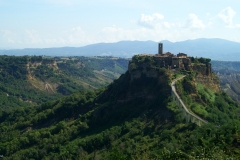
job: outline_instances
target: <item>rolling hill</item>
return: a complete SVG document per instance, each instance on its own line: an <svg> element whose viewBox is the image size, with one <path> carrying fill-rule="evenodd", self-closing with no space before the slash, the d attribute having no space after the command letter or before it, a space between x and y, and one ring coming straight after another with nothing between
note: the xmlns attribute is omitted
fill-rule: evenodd
<svg viewBox="0 0 240 160"><path fill-rule="evenodd" d="M147 53L154 54L158 52L156 47L158 42L148 41L119 41L121 42L109 43L101 43L93 44L81 47L73 47L51 48L45 48L39 49L35 48L12 50L0 50L0 55L14 55L18 56L27 55L36 55L59 56L111 56L118 57L131 58L133 55L138 54ZM185 53L191 56L198 57L208 57L214 60L235 61L240 60L239 56L240 52L240 43L217 38L213 39L205 39L201 39L189 40L178 42L172 42L165 40L161 41L164 45L164 51L169 51L175 54L181 52Z"/></svg>
<svg viewBox="0 0 240 160"><path fill-rule="evenodd" d="M0 108L10 109L19 106L23 106L39 104L68 95L80 90L91 90L105 86L109 84L127 70L128 59L108 57L55 57L27 56L0 56Z"/></svg>

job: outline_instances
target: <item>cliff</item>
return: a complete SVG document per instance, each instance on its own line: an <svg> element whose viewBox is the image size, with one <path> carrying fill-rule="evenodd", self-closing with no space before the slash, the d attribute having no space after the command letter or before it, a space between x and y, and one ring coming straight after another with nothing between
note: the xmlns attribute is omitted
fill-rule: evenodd
<svg viewBox="0 0 240 160"><path fill-rule="evenodd" d="M136 80L134 79L139 79L143 76L150 78L154 78L158 79L162 82L167 81L163 79L163 75L166 73L171 80L171 76L172 76L177 73L195 73L195 76L193 80L192 85L196 85L196 83L200 83L209 88L215 92L220 92L220 89L219 80L216 75L212 72L212 68L211 63L198 63L200 62L194 63L190 63L186 66L184 68L186 69L180 68L171 69L171 66L160 67L158 64L159 64L159 60L154 57L152 57L148 55L143 56L143 55L134 56L130 62L129 63L128 70L131 76L131 81Z"/></svg>
<svg viewBox="0 0 240 160"><path fill-rule="evenodd" d="M131 76L131 81L135 80L133 79L138 79L144 76L148 78L160 78L160 80L163 75L168 75L171 73L166 71L169 71L165 68L157 66L157 62L153 57L145 56L134 56L130 62L129 60L128 70Z"/></svg>
<svg viewBox="0 0 240 160"><path fill-rule="evenodd" d="M190 71L197 73L196 74L194 81L198 83L200 83L204 85L205 87L209 88L215 92L220 92L220 82L218 78L212 71L212 67L210 63L206 64L198 63L199 64L193 63L192 63L190 67Z"/></svg>

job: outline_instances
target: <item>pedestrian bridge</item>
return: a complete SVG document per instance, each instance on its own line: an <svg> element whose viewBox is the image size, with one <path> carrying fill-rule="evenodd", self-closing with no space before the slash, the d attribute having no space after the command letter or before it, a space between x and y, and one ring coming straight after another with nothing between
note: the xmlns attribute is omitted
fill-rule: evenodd
<svg viewBox="0 0 240 160"><path fill-rule="evenodd" d="M176 82L176 81L180 80L186 76L182 76L178 78L172 81L174 82L171 83L171 87L172 91L171 92L173 99L177 104L179 108L179 109L182 113L182 114L184 118L185 116L186 122L190 122L195 123L199 126L202 126L200 125L208 123L207 121L194 114L189 111L177 93L176 90L175 86Z"/></svg>

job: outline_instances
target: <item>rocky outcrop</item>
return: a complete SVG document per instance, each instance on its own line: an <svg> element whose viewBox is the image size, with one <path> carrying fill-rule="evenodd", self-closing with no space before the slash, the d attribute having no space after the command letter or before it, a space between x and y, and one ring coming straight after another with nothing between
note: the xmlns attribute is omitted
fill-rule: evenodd
<svg viewBox="0 0 240 160"><path fill-rule="evenodd" d="M196 76L196 82L203 84L204 86L210 89L215 92L219 92L221 91L220 84L218 77L214 74L210 75L212 76L206 76L200 75Z"/></svg>
<svg viewBox="0 0 240 160"><path fill-rule="evenodd" d="M27 68L35 68L42 65L46 65L51 68L58 69L57 62L54 60L47 60L43 59L42 61L37 61L33 62L29 61L27 65Z"/></svg>
<svg viewBox="0 0 240 160"><path fill-rule="evenodd" d="M201 64L191 64L193 65L189 66L189 69L195 71L198 75L205 76L211 76L212 72L211 66L210 62L209 64L203 64L199 63Z"/></svg>
<svg viewBox="0 0 240 160"><path fill-rule="evenodd" d="M131 75L131 81L133 81L135 79L139 79L143 75L149 78L157 78L159 76L159 72L157 68L154 68L154 67L150 65L151 64L146 62L142 63L139 63L135 64L135 63L131 61L130 63L129 61L129 65L128 70Z"/></svg>

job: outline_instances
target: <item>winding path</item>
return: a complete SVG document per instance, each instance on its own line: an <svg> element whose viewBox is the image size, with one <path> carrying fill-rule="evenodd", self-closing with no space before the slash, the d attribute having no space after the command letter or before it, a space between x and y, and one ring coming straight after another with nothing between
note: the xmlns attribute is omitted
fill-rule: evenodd
<svg viewBox="0 0 240 160"><path fill-rule="evenodd" d="M207 123L209 122L205 120L194 114L189 111L183 102L178 94L177 94L175 86L176 82L176 81L180 80L185 77L185 76L186 75L182 76L172 81L171 85L173 100L178 104L179 108L180 109L181 109L183 114L186 119L187 122L191 121L191 122L195 123L200 126L201 126L202 123Z"/></svg>

